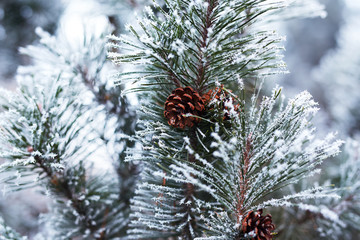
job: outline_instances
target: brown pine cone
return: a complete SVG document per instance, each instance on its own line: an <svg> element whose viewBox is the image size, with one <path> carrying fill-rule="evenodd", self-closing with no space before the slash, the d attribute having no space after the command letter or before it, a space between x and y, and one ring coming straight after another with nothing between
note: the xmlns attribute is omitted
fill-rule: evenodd
<svg viewBox="0 0 360 240"><path fill-rule="evenodd" d="M190 87L188 86L184 88L179 88L175 89L172 93L167 99L165 103L165 108L164 115L167 120L168 118L168 124L176 128L180 128L182 129L186 127L186 126L191 127L196 123L200 122L200 118L195 117L191 116L186 116L186 114L192 114L190 115L200 116L205 109L205 105L204 101L198 92L197 92Z"/></svg>
<svg viewBox="0 0 360 240"><path fill-rule="evenodd" d="M238 111L239 107L239 104L235 104L235 100L233 97L229 96L229 93L225 92L223 89L223 85L219 86L221 87L217 87L214 89L209 90L206 94L203 95L203 100L204 98L205 104L209 109L213 109L214 108L214 104L211 104L212 100L214 99L217 101L221 101L220 103L223 110L229 110L227 106L225 106L225 102L230 100L230 98L231 98L234 105L234 110L237 111ZM229 120L230 118L229 114L227 111L225 114L224 112L223 120Z"/></svg>
<svg viewBox="0 0 360 240"><path fill-rule="evenodd" d="M255 213L251 210L247 215L242 221L242 233L249 233L253 231L256 235L257 236L251 239L256 240L268 240L272 239L272 235L271 232L275 229L275 225L272 222L272 218L270 214L268 214L265 216L261 216L263 212L261 208Z"/></svg>

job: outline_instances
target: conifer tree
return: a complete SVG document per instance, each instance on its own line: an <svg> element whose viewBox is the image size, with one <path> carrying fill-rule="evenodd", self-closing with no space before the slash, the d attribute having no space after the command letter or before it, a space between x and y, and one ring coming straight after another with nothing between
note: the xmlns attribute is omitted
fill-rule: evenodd
<svg viewBox="0 0 360 240"><path fill-rule="evenodd" d="M1 157L7 160L0 167L2 183L7 187L2 191L16 191L39 185L54 201L49 212L41 218L45 228L34 239L222 239L226 240L255 239L273 239L275 235L283 236L278 227L285 222L278 214L285 209L310 212L319 215L334 227L343 226L342 217L329 210L333 204L339 206L340 196L347 196L342 184L338 189L325 184L321 186L310 184L296 192L288 189L319 173L319 165L326 159L339 153L341 142L331 133L324 138L318 138L311 120L319 108L306 90L288 101L283 95L281 87L276 86L268 97L263 92L261 86L269 77L287 71L280 55L282 37L277 35L269 23L287 18L323 14L323 7L314 1L230 0L184 0L174 1L166 0L144 8L144 15L138 18L136 24L126 26L129 33L104 37L111 32L117 34L122 30L105 27L101 34L93 32L84 35L81 47L75 48L60 35L52 36L38 28L41 44L21 49L22 53L34 58L34 65L20 68L18 72L19 88L16 94L4 91L1 95L1 131L0 145ZM93 169L97 165L90 160L100 154L102 164L112 163L113 168L104 173ZM1 235L5 239L22 239L20 235L2 222ZM136 115L127 98L134 91L139 101ZM118 67L112 79L107 78L115 69L107 59L107 54ZM109 21L114 23L113 15L109 15ZM119 86L112 86L114 80Z"/></svg>
<svg viewBox="0 0 360 240"><path fill-rule="evenodd" d="M344 19L337 37L337 47L328 53L322 60L321 64L315 70L313 75L316 81L321 87L324 94L323 104L328 110L329 117L329 122L341 130L342 134L354 137L359 134L359 112L356 110L359 103L359 96L357 91L359 84L360 75L356 67L359 62L359 54L352 54L360 48L359 39L359 31L356 27L360 21L359 13L360 7L359 3L352 1L344 1L344 7L343 11ZM346 60L347 64L342 64Z"/></svg>
<svg viewBox="0 0 360 240"><path fill-rule="evenodd" d="M299 199L305 201L313 198L336 197L329 189L318 187L308 189L301 192L272 199L267 198L279 189L314 174L318 164L328 157L337 154L340 143L330 135L323 140L316 140L309 120L317 110L315 103L307 92L301 93L286 104L281 98L281 89L275 88L271 97L260 96L261 79L278 71L281 64L278 53L280 38L272 32L258 29L283 7L278 2L266 1L223 1L198 1L165 1L166 10L154 3L159 15L154 14L151 8L147 8L147 16L139 20L139 28L127 26L137 42L127 36L110 38L120 43L111 46L130 52L110 55L118 65L129 62L142 67L132 72L119 73L119 83L138 82L128 91L146 92L148 97L142 104L140 118L144 128L135 135L142 144L142 152L129 153L128 161L141 161L144 167L137 193L132 202L133 219L131 223L130 238L135 239L178 237L182 239L243 239L248 238L271 239L275 227L269 215L262 216L263 209L271 207L295 206L309 209L308 205L295 203Z"/></svg>

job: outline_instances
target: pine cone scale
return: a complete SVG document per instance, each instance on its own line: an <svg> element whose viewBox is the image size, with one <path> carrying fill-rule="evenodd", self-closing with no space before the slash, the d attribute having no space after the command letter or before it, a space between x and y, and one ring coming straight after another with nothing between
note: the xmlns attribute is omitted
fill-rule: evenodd
<svg viewBox="0 0 360 240"><path fill-rule="evenodd" d="M188 94L184 93L186 94L183 94L183 98L188 101L191 101L192 99L192 97Z"/></svg>
<svg viewBox="0 0 360 240"><path fill-rule="evenodd" d="M181 102L182 100L179 96L175 96L171 99L176 100L177 100Z"/></svg>
<svg viewBox="0 0 360 240"><path fill-rule="evenodd" d="M170 107L174 108L172 107L175 107L175 104L172 102L167 102L166 104L166 108Z"/></svg>
<svg viewBox="0 0 360 240"><path fill-rule="evenodd" d="M192 111L196 108L195 107L192 103L188 102L187 104L190 108Z"/></svg>
<svg viewBox="0 0 360 240"><path fill-rule="evenodd" d="M181 109L185 111L185 106L180 103L176 105L181 108Z"/></svg>

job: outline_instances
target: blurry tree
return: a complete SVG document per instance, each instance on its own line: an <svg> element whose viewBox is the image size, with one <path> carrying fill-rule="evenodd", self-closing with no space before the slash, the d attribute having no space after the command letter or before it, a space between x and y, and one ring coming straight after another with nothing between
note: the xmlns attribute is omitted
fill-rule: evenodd
<svg viewBox="0 0 360 240"><path fill-rule="evenodd" d="M52 33L56 30L59 17L62 11L62 6L61 1L57 0L0 0L0 66L1 64L0 73L0 80L5 81L10 80L13 76L19 64L26 64L28 61L18 53L18 48L21 46L25 46L32 43L36 39L36 35L34 31L37 26L39 26Z"/></svg>
<svg viewBox="0 0 360 240"><path fill-rule="evenodd" d="M336 39L338 46L331 51L322 59L321 63L315 70L312 75L322 94L323 99L322 102L325 108L329 120L329 124L334 126L345 136L349 135L353 137L360 134L360 109L359 111L360 99L359 89L360 87L360 73L359 69L360 63L360 28L358 27L360 23L360 4L358 1L344 0L345 6L343 12L344 20Z"/></svg>
<svg viewBox="0 0 360 240"><path fill-rule="evenodd" d="M283 30L287 37L287 40L285 45L286 49L285 55L285 59L290 73L282 77L282 84L287 87L291 95L296 94L297 91L302 90L307 90L314 95L315 100L321 103L323 100L321 88L314 80L311 74L312 70L319 64L322 57L331 49L336 47L336 35L343 21L342 11L343 5L343 0L333 0L329 1L323 0L322 2L326 7L327 14L325 18L316 18L296 19L282 23Z"/></svg>

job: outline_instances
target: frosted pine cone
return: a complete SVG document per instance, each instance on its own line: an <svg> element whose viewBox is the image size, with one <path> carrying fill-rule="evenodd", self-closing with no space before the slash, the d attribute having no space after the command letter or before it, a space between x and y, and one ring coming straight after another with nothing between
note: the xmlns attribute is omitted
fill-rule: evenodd
<svg viewBox="0 0 360 240"><path fill-rule="evenodd" d="M235 99L232 97L231 97L229 93L223 90L223 84L221 87L217 87L214 89L209 90L206 94L203 95L203 98L205 102L209 109L213 109L214 107L214 103L211 102L214 100L215 100L219 103L222 110L229 110L225 103L231 99L234 105L234 110L237 111L239 110L239 104L235 104ZM229 113L227 112L225 112L223 118L223 120L229 120L230 118Z"/></svg>
<svg viewBox="0 0 360 240"><path fill-rule="evenodd" d="M275 225L272 222L272 218L270 214L268 214L265 216L261 216L262 212L263 213L262 209L260 209L255 213L251 210L247 215L242 221L242 227L241 229L243 234L248 234L252 232L257 235L251 239L256 240L268 240L272 239L272 235L271 232L275 229Z"/></svg>
<svg viewBox="0 0 360 240"><path fill-rule="evenodd" d="M186 127L186 126L191 127L196 123L200 122L200 118L195 117L191 116L186 116L189 115L200 116L205 109L205 105L204 101L198 92L197 92L190 87L188 86L184 88L179 88L175 89L172 93L167 99L165 103L165 108L164 115L167 120L168 118L168 124L176 128L180 128L182 129Z"/></svg>

